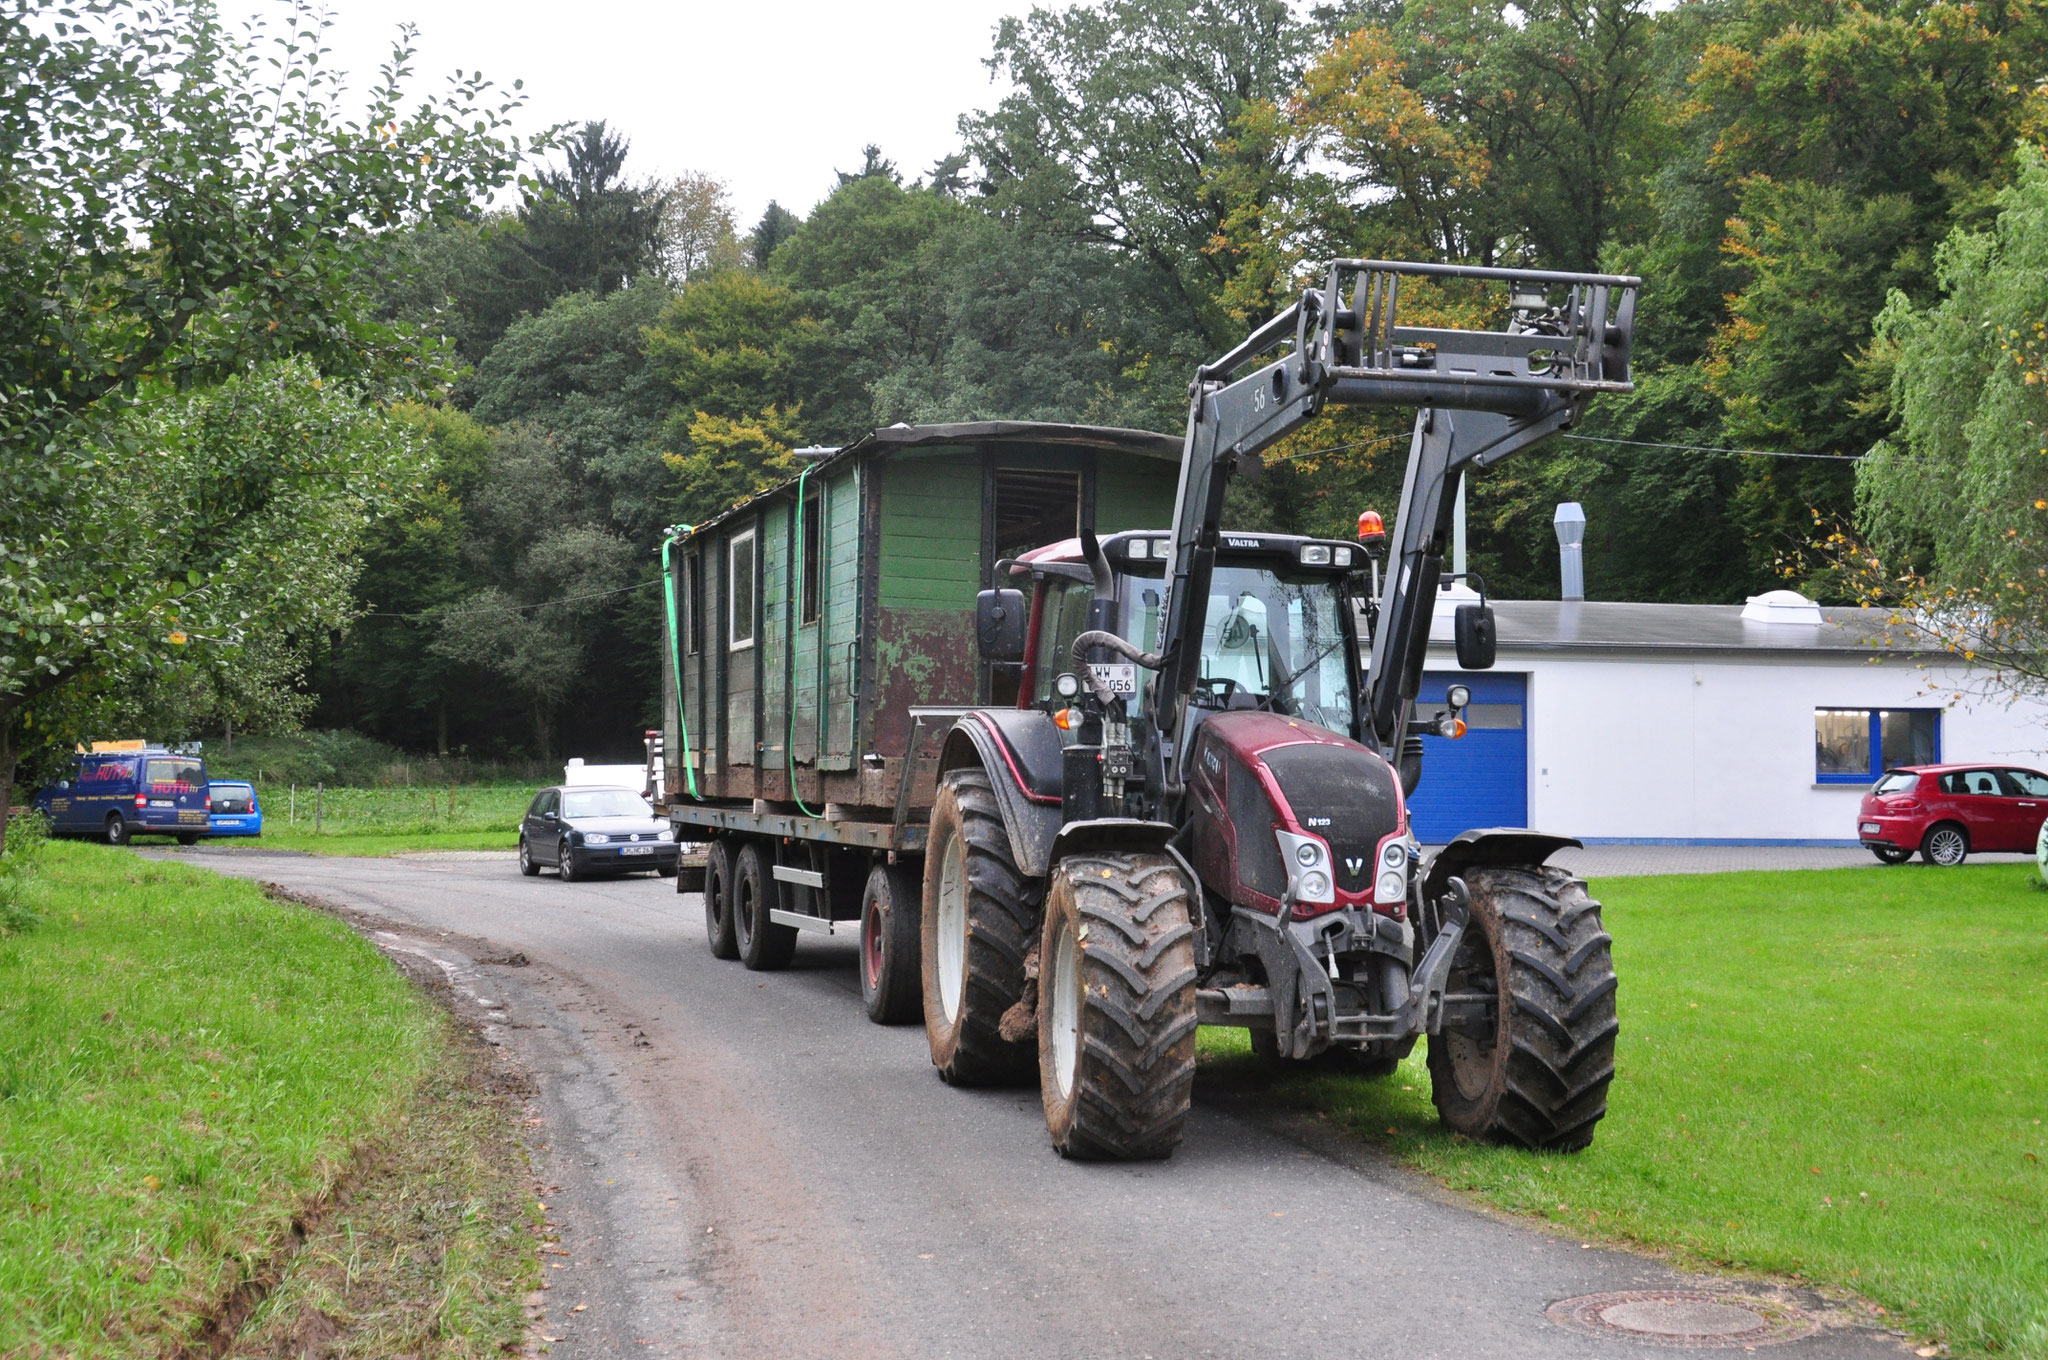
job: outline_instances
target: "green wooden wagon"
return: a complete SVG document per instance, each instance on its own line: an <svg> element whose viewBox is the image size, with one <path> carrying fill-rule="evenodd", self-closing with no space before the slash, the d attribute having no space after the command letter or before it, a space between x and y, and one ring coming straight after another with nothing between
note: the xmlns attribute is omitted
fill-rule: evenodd
<svg viewBox="0 0 2048 1360"><path fill-rule="evenodd" d="M671 555L672 643L665 642L665 804L681 835L731 831L898 853L919 851L935 783L936 747L948 709L1008 701L1015 680L980 662L974 638L975 594L993 584L998 560L1076 535L1089 519L1100 533L1170 522L1182 440L1129 429L1023 422L884 427L815 460L800 477L761 493L689 532Z"/></svg>

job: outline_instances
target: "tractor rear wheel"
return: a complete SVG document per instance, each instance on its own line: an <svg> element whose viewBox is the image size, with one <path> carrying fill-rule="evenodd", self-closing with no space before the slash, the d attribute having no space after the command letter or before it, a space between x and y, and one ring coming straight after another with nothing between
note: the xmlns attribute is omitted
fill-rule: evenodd
<svg viewBox="0 0 2048 1360"><path fill-rule="evenodd" d="M1577 1150L1591 1144L1595 1124L1604 1116L1618 1030L1610 936L1602 928L1599 903L1588 897L1583 883L1559 868L1474 868L1467 877L1472 915L1453 963L1446 994L1492 993L1498 1000L1491 1025L1462 1027L1431 1036L1427 1050L1433 1097L1443 1124L1467 1136L1554 1150Z"/></svg>
<svg viewBox="0 0 2048 1360"><path fill-rule="evenodd" d="M703 896L707 936L712 956L722 960L736 960L739 956L732 909L734 860L731 842L724 836L712 841L707 853Z"/></svg>
<svg viewBox="0 0 2048 1360"><path fill-rule="evenodd" d="M1070 857L1057 866L1051 878L1041 939L1038 1044L1043 1101L1052 1142L1063 1156L1087 1159L1154 1159L1168 1157L1181 1140L1190 1105L1195 1067L1196 977L1187 883L1175 862L1166 855L1097 853Z"/></svg>
<svg viewBox="0 0 2048 1360"><path fill-rule="evenodd" d="M933 1062L946 1082L965 1085L1003 1084L1028 1079L1034 1055L1029 1041L1010 1042L1000 1035L1001 1017L1022 998L1025 985L1025 954L1038 923L1035 897L1017 864L986 772L972 768L949 771L941 781L930 820L924 869L921 933L922 1008Z"/></svg>

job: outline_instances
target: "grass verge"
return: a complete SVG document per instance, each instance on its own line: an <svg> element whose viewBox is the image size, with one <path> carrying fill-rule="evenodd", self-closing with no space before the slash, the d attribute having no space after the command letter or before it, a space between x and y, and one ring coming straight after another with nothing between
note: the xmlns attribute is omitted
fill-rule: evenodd
<svg viewBox="0 0 2048 1360"><path fill-rule="evenodd" d="M1615 943L1622 1027L1609 1115L1588 1152L1555 1156L1473 1144L1439 1130L1421 1049L1385 1081L1295 1075L1276 1079L1271 1090L1293 1107L1321 1112L1456 1188L1593 1237L1664 1248L1688 1263L1780 1275L1853 1290L1885 1308L1895 1324L1938 1336L1961 1352L2048 1356L2048 992L2048 898L2030 864L1954 869L1896 868L1615 879L1593 884ZM1203 1063L1216 1077L1247 1077L1251 1059L1241 1031L1203 1031Z"/></svg>
<svg viewBox="0 0 2048 1360"><path fill-rule="evenodd" d="M254 885L93 845L50 845L33 886L40 926L0 942L0 1300L0 1355L175 1356L208 1331L226 1302L261 1285L295 1241L293 1222L336 1202L366 1148L405 1145L405 1131L434 1075L450 1066L448 1021L360 938L332 919L266 898ZM476 1292L450 1277L451 1297Z"/></svg>

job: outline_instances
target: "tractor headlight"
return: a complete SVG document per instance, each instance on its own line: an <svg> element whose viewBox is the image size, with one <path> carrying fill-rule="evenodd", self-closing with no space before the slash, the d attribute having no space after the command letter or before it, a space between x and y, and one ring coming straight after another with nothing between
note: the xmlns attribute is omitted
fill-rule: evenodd
<svg viewBox="0 0 2048 1360"><path fill-rule="evenodd" d="M1327 566L1331 564L1331 549L1329 545L1321 544L1305 544L1299 550L1298 559L1304 566Z"/></svg>
<svg viewBox="0 0 2048 1360"><path fill-rule="evenodd" d="M603 845L610 843L611 837L605 833L584 833L583 842L587 845Z"/></svg>
<svg viewBox="0 0 2048 1360"><path fill-rule="evenodd" d="M1382 862L1388 869L1405 869L1407 855L1405 847L1398 841L1389 841L1382 851Z"/></svg>
<svg viewBox="0 0 2048 1360"><path fill-rule="evenodd" d="M1405 874L1390 870L1381 874L1378 880L1376 894L1377 899L1383 902L1399 901L1405 898L1406 892Z"/></svg>
<svg viewBox="0 0 2048 1360"><path fill-rule="evenodd" d="M1328 848L1320 839L1276 830L1275 834L1284 862L1288 867L1288 895L1293 901L1303 903L1332 904L1335 900L1334 889L1328 869Z"/></svg>

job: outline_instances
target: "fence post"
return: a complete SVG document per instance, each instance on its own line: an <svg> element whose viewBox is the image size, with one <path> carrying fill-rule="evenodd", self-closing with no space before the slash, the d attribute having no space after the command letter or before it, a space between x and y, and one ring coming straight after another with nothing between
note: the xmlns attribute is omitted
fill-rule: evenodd
<svg viewBox="0 0 2048 1360"><path fill-rule="evenodd" d="M295 825L296 801L296 783L290 785L290 794L288 808L288 825Z"/></svg>
<svg viewBox="0 0 2048 1360"><path fill-rule="evenodd" d="M324 784L316 784L315 836L322 834L322 825L324 813Z"/></svg>

